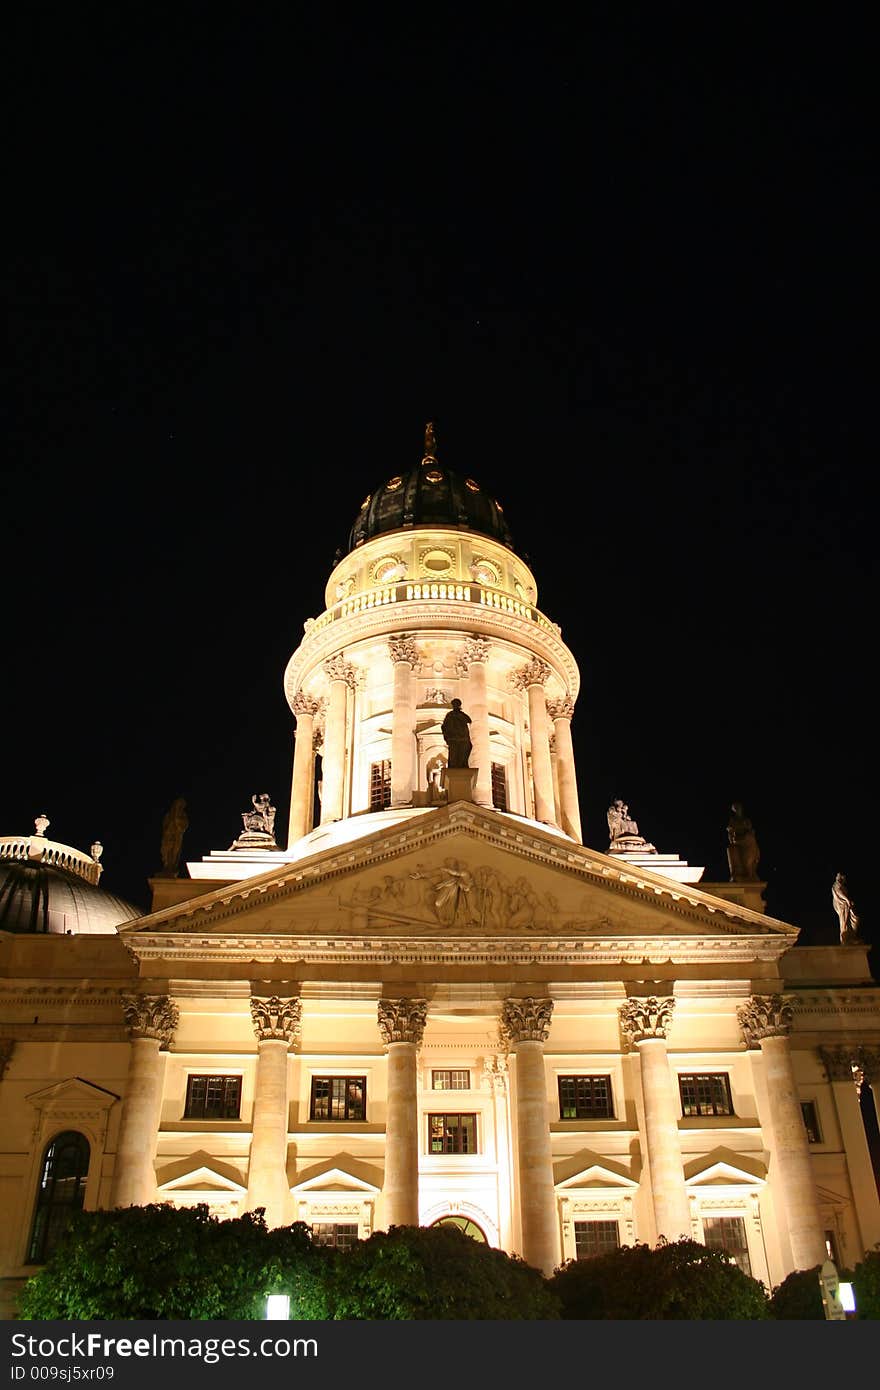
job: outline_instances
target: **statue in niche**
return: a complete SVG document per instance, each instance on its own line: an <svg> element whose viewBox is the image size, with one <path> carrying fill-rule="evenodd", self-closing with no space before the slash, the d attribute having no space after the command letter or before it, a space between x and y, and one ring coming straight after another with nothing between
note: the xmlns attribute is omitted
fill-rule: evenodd
<svg viewBox="0 0 880 1390"><path fill-rule="evenodd" d="M162 875L173 877L177 874L183 839L189 824L186 808L186 801L181 797L176 797L162 820L161 851Z"/></svg>
<svg viewBox="0 0 880 1390"><path fill-rule="evenodd" d="M859 940L859 918L850 895L845 876L841 873L837 873L832 886L832 901L839 920L840 934L840 940L842 944L849 944Z"/></svg>
<svg viewBox="0 0 880 1390"><path fill-rule="evenodd" d="M727 852L730 874L730 881L754 881L758 879L757 871L760 858L760 851L751 821L744 813L742 802L734 802L731 806L731 814L727 827L728 843Z"/></svg>
<svg viewBox="0 0 880 1390"><path fill-rule="evenodd" d="M451 702L452 707L442 722L441 731L448 748L448 768L465 768L469 766L469 758L472 748L470 733L471 718L461 709L461 699L453 698Z"/></svg>
<svg viewBox="0 0 880 1390"><path fill-rule="evenodd" d="M427 767L427 785L428 803L432 805L445 803L447 799L447 794L441 783L442 772L446 765L446 761L442 755L438 754L429 761Z"/></svg>

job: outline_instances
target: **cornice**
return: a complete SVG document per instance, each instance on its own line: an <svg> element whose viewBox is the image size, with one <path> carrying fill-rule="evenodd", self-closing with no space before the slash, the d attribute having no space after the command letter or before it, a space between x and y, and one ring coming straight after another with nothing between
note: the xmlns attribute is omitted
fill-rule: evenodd
<svg viewBox="0 0 880 1390"><path fill-rule="evenodd" d="M531 619L487 604L454 600L403 600L382 604L322 624L309 631L289 660L283 686L289 704L312 673L321 668L324 661L341 651L350 656L354 647L363 642L404 634L421 634L426 638L439 631L464 637L479 636L510 643L520 651L528 651L551 666L571 700L577 699L580 682L576 661L553 624L541 614Z"/></svg>

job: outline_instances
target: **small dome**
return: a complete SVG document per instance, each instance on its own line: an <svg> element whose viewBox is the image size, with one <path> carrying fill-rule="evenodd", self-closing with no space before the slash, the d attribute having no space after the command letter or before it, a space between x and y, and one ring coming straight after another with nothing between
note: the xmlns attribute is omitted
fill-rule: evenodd
<svg viewBox="0 0 880 1390"><path fill-rule="evenodd" d="M424 526L459 528L490 537L511 549L513 542L501 506L483 490L476 480L452 471L439 460L434 426L429 423L426 428L424 456L419 466L406 473L393 475L365 498L351 529L348 548L349 553L376 536L401 529Z"/></svg>
<svg viewBox="0 0 880 1390"><path fill-rule="evenodd" d="M98 883L102 870L98 862L102 846L96 841L89 856L69 846L45 839L47 817L37 817L37 833L27 836L0 837L0 931L31 934L115 934L121 924L141 917L143 912L128 902L100 888Z"/></svg>

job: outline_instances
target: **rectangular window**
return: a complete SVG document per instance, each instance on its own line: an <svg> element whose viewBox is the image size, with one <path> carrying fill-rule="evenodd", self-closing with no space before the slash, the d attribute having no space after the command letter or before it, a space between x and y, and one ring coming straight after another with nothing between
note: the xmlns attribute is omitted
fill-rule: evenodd
<svg viewBox="0 0 880 1390"><path fill-rule="evenodd" d="M428 1152L434 1154L471 1154L476 1152L476 1114L428 1114Z"/></svg>
<svg viewBox="0 0 880 1390"><path fill-rule="evenodd" d="M310 1120L336 1122L365 1120L366 1078L362 1076L352 1077L312 1077Z"/></svg>
<svg viewBox="0 0 880 1390"><path fill-rule="evenodd" d="M586 1119L613 1118L611 1079L609 1075L587 1075L585 1076L564 1076L558 1078L560 1114L560 1119Z"/></svg>
<svg viewBox="0 0 880 1390"><path fill-rule="evenodd" d="M348 1250L358 1241L358 1227L356 1223L350 1224L328 1223L316 1223L311 1226L314 1244L341 1250Z"/></svg>
<svg viewBox="0 0 880 1390"><path fill-rule="evenodd" d="M815 1101L801 1102L801 1109L809 1144L817 1144L822 1142L818 1121L817 1110Z"/></svg>
<svg viewBox="0 0 880 1390"><path fill-rule="evenodd" d="M751 1276L751 1268L744 1219L737 1217L703 1217L704 1240L707 1247L722 1250L734 1261L745 1274Z"/></svg>
<svg viewBox="0 0 880 1390"><path fill-rule="evenodd" d="M466 1090L470 1088L470 1070L454 1069L433 1069L432 1074L432 1090Z"/></svg>
<svg viewBox="0 0 880 1390"><path fill-rule="evenodd" d="M184 1118L213 1120L226 1119L238 1119L240 1115L241 1077L226 1075L190 1075L188 1078Z"/></svg>
<svg viewBox="0 0 880 1390"><path fill-rule="evenodd" d="M508 807L507 800L507 784L505 767L501 764L491 763L491 772L492 801L495 808L501 811L507 811Z"/></svg>
<svg viewBox="0 0 880 1390"><path fill-rule="evenodd" d="M617 1249L619 1245L619 1230L617 1221L613 1220L574 1221L576 1260L584 1260L597 1257Z"/></svg>
<svg viewBox="0 0 880 1390"><path fill-rule="evenodd" d="M370 777L370 810L374 811L388 808L391 804L391 764L389 759L371 764Z"/></svg>
<svg viewBox="0 0 880 1390"><path fill-rule="evenodd" d="M826 1230L824 1233L824 1241L827 1258L831 1260L836 1264L839 1264L836 1238L833 1230Z"/></svg>
<svg viewBox="0 0 880 1390"><path fill-rule="evenodd" d="M711 1073L707 1074L680 1074L679 1079L680 1094L683 1116L692 1116L733 1115L733 1111L728 1074L724 1073Z"/></svg>

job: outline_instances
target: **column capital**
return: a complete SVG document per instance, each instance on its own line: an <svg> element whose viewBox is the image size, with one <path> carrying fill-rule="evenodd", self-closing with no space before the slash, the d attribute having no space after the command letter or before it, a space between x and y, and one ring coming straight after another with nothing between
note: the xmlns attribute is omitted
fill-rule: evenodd
<svg viewBox="0 0 880 1390"><path fill-rule="evenodd" d="M819 1047L819 1051L822 1062L830 1081L847 1081L851 1083L854 1081L854 1067L858 1065L855 1049L844 1046L835 1047Z"/></svg>
<svg viewBox="0 0 880 1390"><path fill-rule="evenodd" d="M630 1045L634 1045L641 1041L652 1039L665 1040L672 1023L675 1004L675 998L671 996L650 996L642 998L630 998L618 1008L621 1033Z"/></svg>
<svg viewBox="0 0 880 1390"><path fill-rule="evenodd" d="M553 720L562 718L570 720L573 716L574 708L574 702L568 695L557 699L547 701L547 707L548 713Z"/></svg>
<svg viewBox="0 0 880 1390"><path fill-rule="evenodd" d="M856 1058L857 1064L863 1076L864 1081L873 1086L880 1082L880 1047L859 1046L856 1050Z"/></svg>
<svg viewBox="0 0 880 1390"><path fill-rule="evenodd" d="M491 644L488 638L477 636L468 636L464 642L462 654L459 659L457 665L460 674L466 675L471 664L483 664L488 662L491 649Z"/></svg>
<svg viewBox="0 0 880 1390"><path fill-rule="evenodd" d="M737 1008L737 1016L744 1040L749 1048L755 1047L764 1039L774 1037L786 1037L790 1032L793 1013L792 1004L780 994L772 995L755 995L744 1005Z"/></svg>
<svg viewBox="0 0 880 1390"><path fill-rule="evenodd" d="M503 1003L500 1024L500 1032L511 1048L518 1043L526 1041L537 1041L543 1043L547 1041L554 1004L553 999L528 997L523 999L513 998L506 999Z"/></svg>
<svg viewBox="0 0 880 1390"><path fill-rule="evenodd" d="M288 1046L299 1039L301 1027L301 1001L298 997L282 998L276 995L251 997L250 1006L253 1028L258 1041L277 1040L286 1042Z"/></svg>
<svg viewBox="0 0 880 1390"><path fill-rule="evenodd" d="M300 690L293 696L292 707L293 713L298 716L304 715L313 716L317 714L319 707L319 701L311 696L306 695L304 691Z"/></svg>
<svg viewBox="0 0 880 1390"><path fill-rule="evenodd" d="M389 638L388 644L389 652L392 663L408 663L412 668L416 668L420 663L420 657L417 644L414 638L408 635L394 635Z"/></svg>
<svg viewBox="0 0 880 1390"><path fill-rule="evenodd" d="M534 685L543 686L550 674L550 667L536 656L527 663L510 674L510 683L516 690L525 690Z"/></svg>
<svg viewBox="0 0 880 1390"><path fill-rule="evenodd" d="M356 668L341 655L337 654L323 663L323 669L331 681L342 681L352 690L356 689L358 676Z"/></svg>
<svg viewBox="0 0 880 1390"><path fill-rule="evenodd" d="M158 1040L163 1048L169 1048L179 1020L179 1011L177 1006L168 995L123 995L122 1004L126 1024L132 1038L150 1038Z"/></svg>
<svg viewBox="0 0 880 1390"><path fill-rule="evenodd" d="M421 999L402 998L378 1000L378 1025L383 1042L386 1046L398 1042L421 1044L427 1016L427 1000Z"/></svg>

